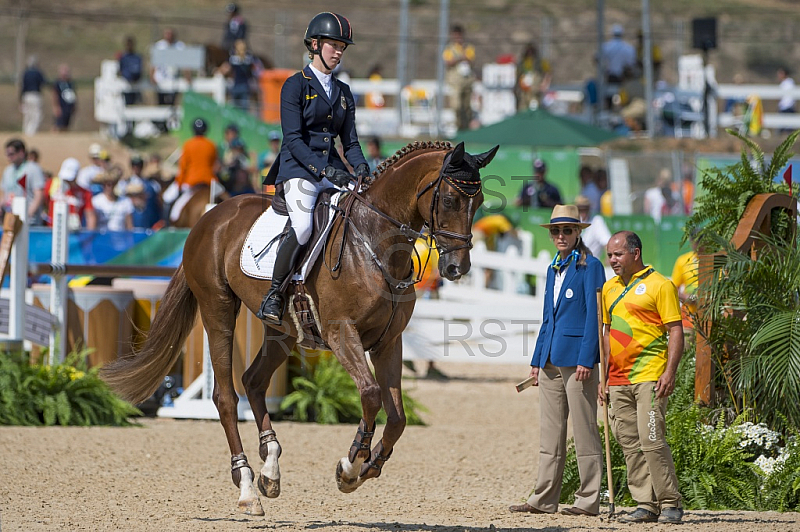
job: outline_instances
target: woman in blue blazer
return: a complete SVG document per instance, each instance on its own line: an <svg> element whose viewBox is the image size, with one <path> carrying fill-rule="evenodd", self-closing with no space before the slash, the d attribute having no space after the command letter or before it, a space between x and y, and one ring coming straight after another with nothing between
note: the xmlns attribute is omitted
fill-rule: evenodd
<svg viewBox="0 0 800 532"><path fill-rule="evenodd" d="M542 226L549 228L551 239L558 251L547 273L542 322L532 359L530 375L540 390L540 446L538 475L534 491L526 503L509 507L512 512L553 513L558 510L566 454L567 418L572 413L573 431L580 477L580 488L575 494L575 505L561 510L564 515L597 515L599 511L600 488L603 468L602 447L597 428L597 410L596 393L598 378L599 349L596 292L606 282L603 266L581 241L580 233L591 224L581 222L577 207L573 205L556 205L549 223Z"/></svg>
<svg viewBox="0 0 800 532"><path fill-rule="evenodd" d="M275 177L275 184L282 184L292 226L278 248L271 286L257 314L258 318L274 324L281 324L284 300L281 288L311 235L313 224L313 208L319 193L326 188L345 187L352 178L337 151L334 140L338 135L345 156L359 178L369 175L369 168L360 146L355 126L355 102L349 86L333 76L332 71L338 65L347 46L353 44L351 26L346 17L326 11L315 16L307 28L304 41L312 61L301 71L288 78L281 90L281 121L283 140L280 153L269 174Z"/></svg>

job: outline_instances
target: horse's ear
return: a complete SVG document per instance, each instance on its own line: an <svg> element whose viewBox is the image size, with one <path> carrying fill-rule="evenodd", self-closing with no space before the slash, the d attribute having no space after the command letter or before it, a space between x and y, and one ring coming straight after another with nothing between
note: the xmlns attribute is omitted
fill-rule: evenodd
<svg viewBox="0 0 800 532"><path fill-rule="evenodd" d="M456 145L453 151L448 165L454 168L459 168L462 164L465 152L464 143L463 141Z"/></svg>
<svg viewBox="0 0 800 532"><path fill-rule="evenodd" d="M486 152L475 156L475 161L477 168L482 168L488 165L493 159L499 149L500 145L498 145Z"/></svg>

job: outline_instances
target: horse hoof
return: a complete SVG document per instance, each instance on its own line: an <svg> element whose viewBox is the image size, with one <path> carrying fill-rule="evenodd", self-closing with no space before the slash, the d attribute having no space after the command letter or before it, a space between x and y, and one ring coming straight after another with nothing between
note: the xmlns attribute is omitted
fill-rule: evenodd
<svg viewBox="0 0 800 532"><path fill-rule="evenodd" d="M356 478L351 480L347 479L343 476L343 470L341 462L337 462L336 475L335 474L336 479L337 487L342 493L352 493L360 486L362 482L360 478Z"/></svg>
<svg viewBox="0 0 800 532"><path fill-rule="evenodd" d="M259 490L265 497L270 498L277 498L280 494L280 479L274 480L268 478L263 475L260 475L258 481L258 486Z"/></svg>
<svg viewBox="0 0 800 532"><path fill-rule="evenodd" d="M255 500L243 501L239 501L238 506L239 511L247 515L258 516L264 516L265 513L259 499L257 497Z"/></svg>

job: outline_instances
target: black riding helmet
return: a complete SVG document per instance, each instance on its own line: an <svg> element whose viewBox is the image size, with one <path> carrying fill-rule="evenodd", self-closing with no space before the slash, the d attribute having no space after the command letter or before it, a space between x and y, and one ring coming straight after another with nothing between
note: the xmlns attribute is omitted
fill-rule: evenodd
<svg viewBox="0 0 800 532"><path fill-rule="evenodd" d="M307 28L304 39L304 43L311 54L319 54L321 48L316 50L312 47L311 39L320 39L325 38L338 41L348 45L354 44L352 37L352 29L348 20L344 16L329 12L324 12L318 14L312 19ZM328 66L323 59L323 63L327 68Z"/></svg>

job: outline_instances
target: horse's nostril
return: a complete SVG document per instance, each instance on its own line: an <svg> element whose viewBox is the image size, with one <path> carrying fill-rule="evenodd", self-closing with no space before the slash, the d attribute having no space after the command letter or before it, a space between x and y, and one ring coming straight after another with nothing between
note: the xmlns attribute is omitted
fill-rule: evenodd
<svg viewBox="0 0 800 532"><path fill-rule="evenodd" d="M453 264L449 264L447 268L447 272L450 277L456 277L460 276L460 271L457 265Z"/></svg>

